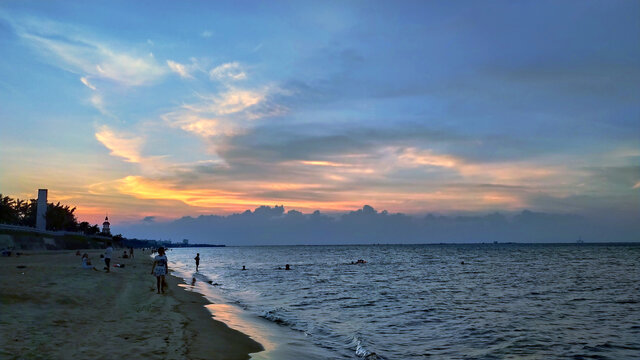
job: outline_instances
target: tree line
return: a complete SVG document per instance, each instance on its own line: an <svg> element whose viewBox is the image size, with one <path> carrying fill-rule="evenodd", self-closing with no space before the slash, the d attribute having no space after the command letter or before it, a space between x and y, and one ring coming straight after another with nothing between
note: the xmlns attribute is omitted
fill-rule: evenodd
<svg viewBox="0 0 640 360"><path fill-rule="evenodd" d="M88 235L100 234L101 230L97 224L92 225L85 221L78 223L75 214L76 207L71 208L69 205L61 205L59 201L57 204L52 203L48 203L45 217L46 219L46 229L53 231L64 231L81 232ZM26 200L16 199L0 194L0 224L7 224L34 227L36 226L37 200L35 199Z"/></svg>

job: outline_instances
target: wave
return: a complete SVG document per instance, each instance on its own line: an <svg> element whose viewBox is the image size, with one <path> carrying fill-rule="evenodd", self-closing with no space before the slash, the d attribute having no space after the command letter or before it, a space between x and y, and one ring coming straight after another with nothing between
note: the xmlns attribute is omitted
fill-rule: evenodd
<svg viewBox="0 0 640 360"><path fill-rule="evenodd" d="M279 325L288 327L292 330L297 331L302 333L306 336L313 336L304 328L306 327L304 323L300 321L293 319L289 313L289 311L281 307L273 309L264 311L260 314L258 316Z"/></svg>
<svg viewBox="0 0 640 360"><path fill-rule="evenodd" d="M282 314L283 311L286 311L282 308L275 308L277 309L268 310L263 312L260 316L261 317L277 324L282 325L291 326L295 325L293 322L285 318Z"/></svg>
<svg viewBox="0 0 640 360"><path fill-rule="evenodd" d="M366 360L385 360L380 356L374 352L372 352L365 348L363 344L361 339L357 336L353 336L350 347L355 349L355 352L357 356Z"/></svg>
<svg viewBox="0 0 640 360"><path fill-rule="evenodd" d="M312 336L312 334L302 329L303 324L300 322L293 319L288 310L282 307L278 307L273 309L265 311L259 316L263 318L279 325L285 326L293 330L302 332L307 336ZM358 358L369 360L385 360L383 357L366 348L361 339L357 336L352 336L350 341L347 347L353 350ZM322 332L318 327L312 332L317 333L323 333L330 338L336 338L341 336L326 328ZM334 347L328 343L321 341L319 344L316 340L316 344L328 349L334 349Z"/></svg>

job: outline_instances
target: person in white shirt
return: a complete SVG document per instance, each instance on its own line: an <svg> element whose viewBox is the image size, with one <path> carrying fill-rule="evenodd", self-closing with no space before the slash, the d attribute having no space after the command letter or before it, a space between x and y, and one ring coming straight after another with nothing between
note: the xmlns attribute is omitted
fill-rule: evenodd
<svg viewBox="0 0 640 360"><path fill-rule="evenodd" d="M165 292L164 288L165 284L165 276L168 272L168 260L163 247L161 247L157 250L159 255L155 256L151 274L155 275L157 279L157 293L160 294Z"/></svg>
<svg viewBox="0 0 640 360"><path fill-rule="evenodd" d="M105 263L106 267L105 266L106 272L110 272L110 263L113 251L112 245L111 241L107 242L107 247L105 251L104 258Z"/></svg>

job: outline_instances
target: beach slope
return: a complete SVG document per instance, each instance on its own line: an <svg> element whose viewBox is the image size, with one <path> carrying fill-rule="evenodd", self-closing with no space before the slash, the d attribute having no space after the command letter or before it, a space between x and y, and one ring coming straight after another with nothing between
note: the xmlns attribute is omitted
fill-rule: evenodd
<svg viewBox="0 0 640 360"><path fill-rule="evenodd" d="M214 320L205 306L206 300L197 293L185 291L178 286L181 280L168 276L169 289L165 295L156 294L155 277L151 275L151 261L148 254L137 253L135 259L113 258L112 263L124 264L125 268L113 268L110 274L102 270L104 265L99 256L100 252L93 249L90 253L93 263L100 271L82 269L80 256L76 256L74 251L51 251L28 254L18 257L0 257L0 359L37 358L58 359L115 359L119 358L154 359L249 359L249 353L263 350L259 344L244 334L229 328L223 323Z"/></svg>

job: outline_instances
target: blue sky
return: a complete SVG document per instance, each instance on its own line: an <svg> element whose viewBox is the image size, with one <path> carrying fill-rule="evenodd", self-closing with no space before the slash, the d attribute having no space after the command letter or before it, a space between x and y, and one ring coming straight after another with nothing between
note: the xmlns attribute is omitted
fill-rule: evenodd
<svg viewBox="0 0 640 360"><path fill-rule="evenodd" d="M135 222L147 216L168 219L187 215L226 214L263 205L281 205L302 211L343 212L369 206L412 214L535 210L603 217L637 218L640 201L640 4L636 1L512 1L426 2L422 1L262 2L115 2L4 1L0 6L0 192L22 198L35 197L37 187L49 187L51 200L78 206L78 217L97 223L106 211L122 221Z"/></svg>

